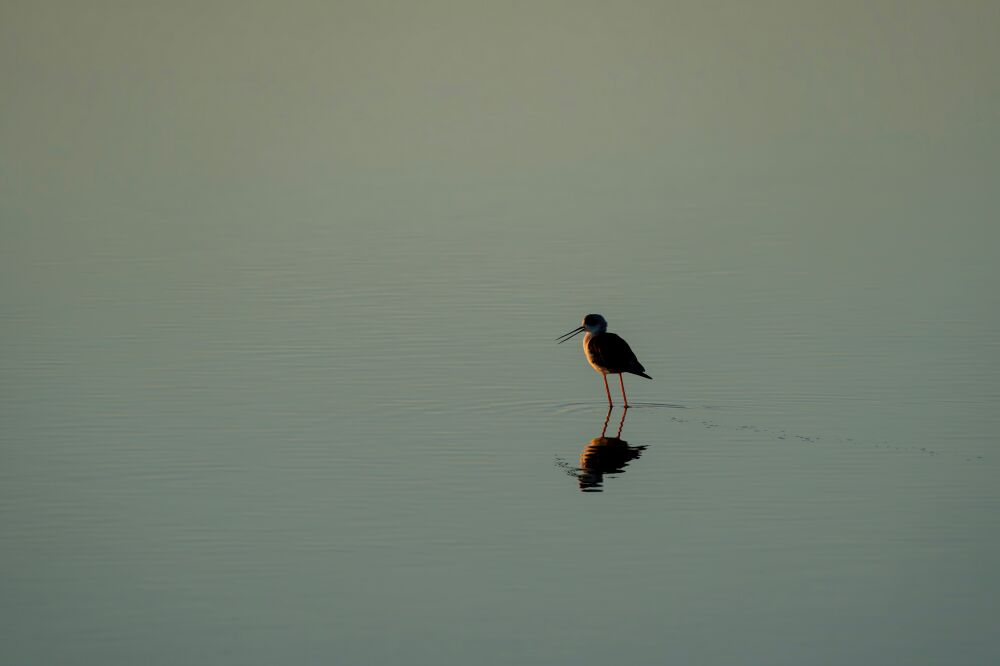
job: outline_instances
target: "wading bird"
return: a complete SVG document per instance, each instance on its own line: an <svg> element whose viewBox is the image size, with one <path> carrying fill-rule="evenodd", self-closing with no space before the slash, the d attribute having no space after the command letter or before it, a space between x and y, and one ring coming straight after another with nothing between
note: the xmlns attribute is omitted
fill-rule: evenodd
<svg viewBox="0 0 1000 666"><path fill-rule="evenodd" d="M581 326L557 338L559 345L581 332L586 332L583 341L583 347L588 361L593 368L603 376L609 404L613 404L607 380L607 374L618 374L620 381L625 407L629 406L625 392L622 375L627 372L652 380L625 340L613 333L607 332L607 322L601 314L588 314L584 318Z"/></svg>

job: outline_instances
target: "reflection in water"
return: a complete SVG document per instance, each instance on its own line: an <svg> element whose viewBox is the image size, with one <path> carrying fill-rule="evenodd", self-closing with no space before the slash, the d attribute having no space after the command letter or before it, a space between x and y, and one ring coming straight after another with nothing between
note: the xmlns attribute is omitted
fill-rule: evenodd
<svg viewBox="0 0 1000 666"><path fill-rule="evenodd" d="M646 446L631 446L625 441L621 439L621 435L628 409L623 410L617 433L614 437L605 436L613 409L609 407L600 436L591 440L580 453L579 468L575 474L579 483L580 490L584 492L601 492L604 474L622 473L630 461L639 458Z"/></svg>

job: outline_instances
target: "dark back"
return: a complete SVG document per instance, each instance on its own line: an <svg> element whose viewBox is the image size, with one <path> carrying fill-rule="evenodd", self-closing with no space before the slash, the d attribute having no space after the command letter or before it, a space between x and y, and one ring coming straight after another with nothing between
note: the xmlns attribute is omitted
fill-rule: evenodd
<svg viewBox="0 0 1000 666"><path fill-rule="evenodd" d="M601 366L615 372L628 372L637 374L646 372L644 368L638 360L625 340L613 333L603 333L591 337L588 343L588 350L596 362Z"/></svg>

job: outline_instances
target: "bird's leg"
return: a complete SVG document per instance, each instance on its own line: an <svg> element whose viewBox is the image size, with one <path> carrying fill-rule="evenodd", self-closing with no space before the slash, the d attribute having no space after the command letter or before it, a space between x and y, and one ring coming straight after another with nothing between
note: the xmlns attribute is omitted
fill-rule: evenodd
<svg viewBox="0 0 1000 666"><path fill-rule="evenodd" d="M610 391L605 373L602 373L602 377L603 377L607 395L609 402L609 407L613 405L612 397L611 396Z"/></svg>
<svg viewBox="0 0 1000 666"><path fill-rule="evenodd" d="M630 406L627 400L627 396L625 392L623 378L623 373L619 373L620 383L624 401L624 406L626 409Z"/></svg>

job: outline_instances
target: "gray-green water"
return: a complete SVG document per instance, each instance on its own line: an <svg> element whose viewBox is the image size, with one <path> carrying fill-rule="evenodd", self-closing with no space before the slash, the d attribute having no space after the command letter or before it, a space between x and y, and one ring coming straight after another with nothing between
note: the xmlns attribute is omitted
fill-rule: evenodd
<svg viewBox="0 0 1000 666"><path fill-rule="evenodd" d="M0 664L993 664L999 660L1000 454L997 184L1000 144L996 5L971 3L261 4L6 3L1 13ZM634 406L620 436L642 452L622 472L580 471L581 457L608 417L601 383L575 342L557 347L553 338L599 311L626 338L654 378L625 380ZM620 470L628 454L587 457Z"/></svg>

